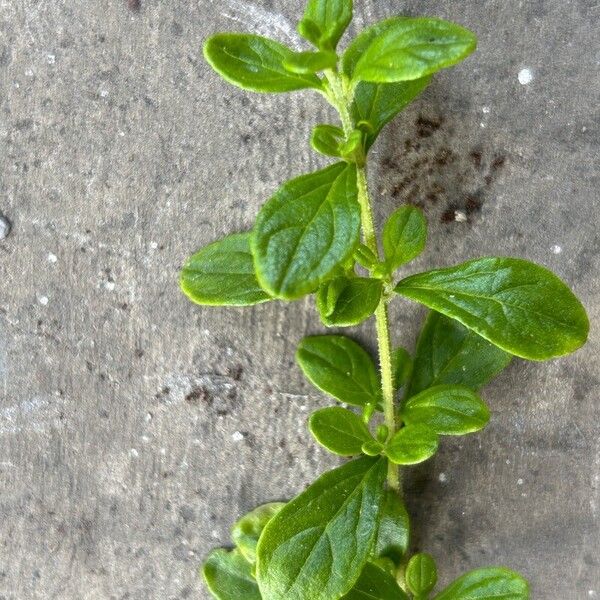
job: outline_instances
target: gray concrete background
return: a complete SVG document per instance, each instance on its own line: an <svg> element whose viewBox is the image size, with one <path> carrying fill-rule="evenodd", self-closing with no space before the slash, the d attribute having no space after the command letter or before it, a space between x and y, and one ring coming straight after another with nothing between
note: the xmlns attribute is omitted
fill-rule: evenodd
<svg viewBox="0 0 600 600"><path fill-rule="evenodd" d="M124 1L54 0L0 0L0 209L13 224L12 234L0 242L0 597L4 599L161 599L208 598L195 573L208 549L228 542L228 529L236 516L261 502L293 495L334 460L314 445L303 425L310 409L328 402L304 381L293 361L294 348L304 334L321 331L310 300L288 305L273 303L246 310L199 309L178 293L176 272L188 253L225 233L249 228L260 205L284 179L326 164L306 146L311 126L331 116L317 94L272 96L246 94L220 81L201 60L201 40L216 30L254 30L287 40L301 9L301 0L142 1L137 13ZM523 571L533 581L533 598L576 600L600 597L600 448L598 355L600 236L598 232L599 44L600 6L596 0L465 1L434 0L357 0L356 27L399 12L447 17L471 27L480 37L479 51L461 66L445 74L385 132L375 150L370 179L379 219L406 200L423 204L431 222L431 244L414 268L447 265L480 255L517 255L546 264L573 286L588 308L593 327L589 345L571 357L541 365L516 361L484 393L494 412L492 424L478 436L445 441L438 457L407 475L407 493L415 518L415 545L436 555L444 583L467 568L501 563ZM398 299L391 317L395 341L412 347L423 310ZM373 347L371 324L361 327L357 336Z"/></svg>

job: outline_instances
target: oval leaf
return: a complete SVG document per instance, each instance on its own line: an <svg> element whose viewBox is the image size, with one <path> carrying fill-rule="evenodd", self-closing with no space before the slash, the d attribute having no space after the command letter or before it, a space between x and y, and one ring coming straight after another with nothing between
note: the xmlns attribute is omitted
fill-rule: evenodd
<svg viewBox="0 0 600 600"><path fill-rule="evenodd" d="M305 337L300 343L296 355L297 362L308 379L318 388L342 402L357 406L364 406L368 404L374 404L378 403L380 386L377 371L372 358L361 346L348 337L335 335Z"/></svg>
<svg viewBox="0 0 600 600"><path fill-rule="evenodd" d="M252 566L246 561L238 550L228 551L224 549L218 549L211 552L203 566L203 575L210 591L219 600L261 600L261 595L257 584L251 573Z"/></svg>
<svg viewBox="0 0 600 600"><path fill-rule="evenodd" d="M425 321L417 343L413 370L409 388L409 398L421 391L439 384L461 384L476 390L484 386L494 377L507 367L511 360L512 356L486 340L457 321L431 310Z"/></svg>
<svg viewBox="0 0 600 600"><path fill-rule="evenodd" d="M421 210L416 207L407 205L400 208L391 215L385 224L383 232L383 245L386 264L391 272L400 266L416 258L424 249L427 237L427 222Z"/></svg>
<svg viewBox="0 0 600 600"><path fill-rule="evenodd" d="M437 583L437 570L435 561L431 555L424 553L420 553L412 556L406 568L405 579L409 590L417 597L426 597L434 588Z"/></svg>
<svg viewBox="0 0 600 600"><path fill-rule="evenodd" d="M292 73L285 68L284 62L293 58L294 52L277 42L261 36L235 33L224 33L211 36L204 45L204 56L213 69L229 82L242 88L257 92L286 92L306 88L321 89L321 81L316 75Z"/></svg>
<svg viewBox="0 0 600 600"><path fill-rule="evenodd" d="M402 419L409 424L422 424L427 426L438 434L453 435L461 435L478 431L484 428L489 421L490 415L488 408L478 395L472 390L466 386L446 385L440 385L424 390L407 401L402 411Z"/></svg>
<svg viewBox="0 0 600 600"><path fill-rule="evenodd" d="M452 267L414 275L400 281L394 290L458 321L506 351L521 357L533 360L543 360L570 353L585 343L589 328L589 323L583 306L565 284L549 270L522 259L493 257L474 260Z"/></svg>
<svg viewBox="0 0 600 600"><path fill-rule="evenodd" d="M322 284L317 293L317 306L322 322L327 326L348 326L357 325L371 316L377 308L380 302L383 289L383 282L378 279L356 277L352 278L340 277Z"/></svg>
<svg viewBox="0 0 600 600"><path fill-rule="evenodd" d="M354 413L340 407L329 407L314 412L309 419L309 428L312 434L320 444L332 452L342 456L360 455L363 443L373 440L367 427L362 419Z"/></svg>
<svg viewBox="0 0 600 600"><path fill-rule="evenodd" d="M438 448L438 437L436 433L429 428L423 425L407 425L398 431L392 438L385 449L385 453L392 462L399 465L414 465L425 461L435 454Z"/></svg>
<svg viewBox="0 0 600 600"><path fill-rule="evenodd" d="M488 600L492 598L504 600L529 600L529 587L527 581L516 573L504 568L485 568L472 571L459 578L439 594L435 596L434 600Z"/></svg>
<svg viewBox="0 0 600 600"><path fill-rule="evenodd" d="M265 529L258 545L257 577L262 595L270 600L289 600L293 598L309 598L313 600L328 600L338 598L352 589L363 569L376 536L385 478L387 468L385 460L364 457L350 462L323 475L301 494L285 506Z"/></svg>
<svg viewBox="0 0 600 600"><path fill-rule="evenodd" d="M247 561L253 564L256 560L256 549L260 535L267 524L285 505L285 503L277 502L263 504L244 516L235 523L232 529L231 536L232 540Z"/></svg>
<svg viewBox="0 0 600 600"><path fill-rule="evenodd" d="M309 0L304 15L303 21L307 21L311 24L307 31L305 31L306 27L299 27L301 35L307 34L306 38L319 47L334 49L348 26L352 18L353 5L352 0Z"/></svg>
<svg viewBox="0 0 600 600"><path fill-rule="evenodd" d="M314 127L311 138L311 145L314 150L324 155L329 156L339 157L340 153L339 148L345 137L343 130L338 127L326 124L319 124Z"/></svg>
<svg viewBox="0 0 600 600"><path fill-rule="evenodd" d="M386 571L372 563L367 563L353 589L347 594L343 596L341 600L408 600L408 597L399 586L394 577Z"/></svg>
<svg viewBox="0 0 600 600"><path fill-rule="evenodd" d="M477 44L476 35L461 26L436 18L421 18L397 17L384 22L379 33L371 39L353 70L353 80L358 81L368 81L386 83L415 80L432 74L442 69L456 64L474 51Z"/></svg>
<svg viewBox="0 0 600 600"><path fill-rule="evenodd" d="M425 77L412 81L387 84L383 83L361 82L357 85L351 109L351 115L355 123L366 122L371 126L366 138L366 149L370 148L376 140L383 127L389 122L422 92L430 82L431 77Z"/></svg>
<svg viewBox="0 0 600 600"><path fill-rule="evenodd" d="M374 547L374 555L378 557L383 557L391 559L398 566L409 548L410 538L410 521L408 513L404 504L396 491L389 489L386 491L381 510L381 518L376 543Z"/></svg>
<svg viewBox="0 0 600 600"><path fill-rule="evenodd" d="M250 250L250 234L242 233L228 236L203 248L187 260L180 274L180 285L182 290L193 302L203 305L224 305L241 306L252 305L272 299L260 286L255 274L252 254Z"/></svg>
<svg viewBox="0 0 600 600"><path fill-rule="evenodd" d="M311 292L335 270L337 266L351 256L358 242L360 222L360 208L357 200L356 171L354 166L339 163L320 171L297 178L283 185L279 190L263 207L259 213L253 232L251 243L258 279L263 288L274 296L286 299L296 299L307 293Z"/></svg>

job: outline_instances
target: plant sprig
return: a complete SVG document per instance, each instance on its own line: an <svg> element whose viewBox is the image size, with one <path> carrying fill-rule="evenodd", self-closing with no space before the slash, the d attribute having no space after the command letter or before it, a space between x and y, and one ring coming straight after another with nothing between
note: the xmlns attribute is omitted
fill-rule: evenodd
<svg viewBox="0 0 600 600"><path fill-rule="evenodd" d="M337 160L330 167L289 180L262 206L251 232L233 234L202 249L188 260L181 273L181 289L197 304L244 306L275 300L292 301L313 293L324 326L348 327L375 316L379 366L359 344L344 335L309 336L299 343L296 362L316 387L344 405L316 410L309 419L309 428L318 443L337 455L356 458L322 475L293 501L260 506L233 526L234 550L213 550L202 569L209 589L219 600L348 600L373 599L456 600L502 598L516 600L529 598L528 583L519 575L505 568L484 568L467 573L433 596L438 573L433 557L419 552L410 557L410 522L402 497L401 467L422 463L437 452L443 436L472 434L484 428L491 415L478 391L509 364L512 355L531 360L546 360L572 352L586 342L589 326L584 308L567 286L547 269L518 258L483 258L398 279L397 270L414 259L425 249L428 227L423 213L414 206L401 206L385 221L380 242L375 230L367 181L367 154L385 125L428 85L434 73L464 60L477 47L475 34L458 25L436 18L394 17L366 28L341 52L336 48L352 18L352 0L310 0L297 30L314 48L297 53L276 41L252 34L224 33L211 37L203 47L206 60L225 80L250 91L278 93L314 89L338 111L340 123L315 125L310 142L315 151ZM399 295L430 308L414 353L393 346L386 305ZM361 276L358 265L369 273Z"/></svg>

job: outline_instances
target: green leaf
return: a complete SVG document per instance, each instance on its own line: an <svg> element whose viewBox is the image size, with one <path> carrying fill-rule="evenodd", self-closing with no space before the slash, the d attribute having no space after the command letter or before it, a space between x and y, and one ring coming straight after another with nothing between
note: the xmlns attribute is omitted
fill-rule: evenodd
<svg viewBox="0 0 600 600"><path fill-rule="evenodd" d="M344 141L345 137L343 130L340 128L332 125L324 124L319 124L314 127L310 142L313 149L318 152L324 155L338 157L340 156L340 144Z"/></svg>
<svg viewBox="0 0 600 600"><path fill-rule="evenodd" d="M300 342L296 355L297 362L308 379L319 389L339 400L348 404L362 407L368 404L375 404L379 401L380 383L376 368L372 358L361 346L348 337L337 335L308 336Z"/></svg>
<svg viewBox="0 0 600 600"><path fill-rule="evenodd" d="M377 456L381 454L384 449L384 445L380 442L376 440L372 439L363 443L361 449L362 453L368 456Z"/></svg>
<svg viewBox="0 0 600 600"><path fill-rule="evenodd" d="M366 269L371 270L378 262L378 258L373 252L373 251L364 244L360 243L357 247L354 253L354 258L356 262L357 262Z"/></svg>
<svg viewBox="0 0 600 600"><path fill-rule="evenodd" d="M233 526L231 534L232 540L246 560L252 564L256 561L256 549L260 535L266 525L286 504L277 501L259 506L238 520Z"/></svg>
<svg viewBox="0 0 600 600"><path fill-rule="evenodd" d="M389 218L385 224L383 232L383 243L385 259L390 272L417 257L424 249L427 237L427 222L421 210L415 206L406 205L396 210Z"/></svg>
<svg viewBox="0 0 600 600"><path fill-rule="evenodd" d="M294 57L294 52L277 42L261 36L235 33L223 33L209 37L204 46L204 56L213 69L229 82L242 88L257 92L285 92L307 88L322 89L321 81L315 74L296 74L289 72L283 64Z"/></svg>
<svg viewBox="0 0 600 600"><path fill-rule="evenodd" d="M353 117L358 121L366 121L371 124L373 130L367 138L367 148L374 143L384 126L425 90L431 80L430 76L410 81L387 84L383 83L360 82L356 89L351 112Z"/></svg>
<svg viewBox="0 0 600 600"><path fill-rule="evenodd" d="M257 584L251 573L252 567L244 558L238 550L228 551L224 549L218 549L211 552L203 566L203 576L212 595L219 600L261 600L261 595Z"/></svg>
<svg viewBox="0 0 600 600"><path fill-rule="evenodd" d="M413 367L413 361L408 351L401 347L397 347L392 354L392 365L393 373L394 389L398 389L404 386L410 379Z"/></svg>
<svg viewBox="0 0 600 600"><path fill-rule="evenodd" d="M432 74L442 69L458 63L475 50L477 41L473 33L458 25L437 18L424 18L396 17L383 22L379 33L371 39L359 58L353 71L353 80L386 83L415 80Z"/></svg>
<svg viewBox="0 0 600 600"><path fill-rule="evenodd" d="M408 596L404 593L393 576L385 570L374 564L369 562L365 566L360 576L353 589L347 594L343 596L341 600L408 600Z"/></svg>
<svg viewBox="0 0 600 600"><path fill-rule="evenodd" d="M393 463L401 465L414 465L425 461L435 454L438 448L438 437L436 433L428 427L421 425L407 425L398 431L389 442L385 450L386 455Z"/></svg>
<svg viewBox="0 0 600 600"><path fill-rule="evenodd" d="M351 21L353 6L352 0L309 0L303 18L299 27L300 34L320 48L334 49Z"/></svg>
<svg viewBox="0 0 600 600"><path fill-rule="evenodd" d="M434 600L488 600L492 599L505 600L529 600L530 595L528 583L519 574L504 568L485 568L472 571L459 578L439 594L435 596Z"/></svg>
<svg viewBox="0 0 600 600"><path fill-rule="evenodd" d="M339 407L331 407L314 411L309 420L309 428L312 434L319 444L334 453L343 456L351 456L360 454L364 442L372 441L372 437L367 427L361 418L349 410Z"/></svg>
<svg viewBox="0 0 600 600"><path fill-rule="evenodd" d="M349 326L356 325L368 318L374 313L380 302L383 289L383 282L378 279L374 279L358 277L338 277L322 284L317 292L317 306L322 322L327 326Z"/></svg>
<svg viewBox="0 0 600 600"><path fill-rule="evenodd" d="M394 290L400 294L424 304L430 308L457 320L494 344L506 351L526 359L543 360L570 353L585 343L589 328L587 316L581 303L561 280L545 268L521 259L492 257L474 260L452 267L414 275L400 281Z"/></svg>
<svg viewBox="0 0 600 600"><path fill-rule="evenodd" d="M410 591L417 597L426 597L434 588L437 583L437 572L436 563L431 555L424 553L420 553L413 556L408 563L405 574L405 580Z"/></svg>
<svg viewBox="0 0 600 600"><path fill-rule="evenodd" d="M324 51L314 52L309 51L293 53L292 56L283 61L284 67L289 71L296 74L311 74L328 69L335 68L338 58L334 52Z"/></svg>
<svg viewBox="0 0 600 600"><path fill-rule="evenodd" d="M426 319L417 343L413 370L408 395L410 397L427 388L442 384L461 384L476 390L484 386L510 363L512 356L456 321L432 310Z"/></svg>
<svg viewBox="0 0 600 600"><path fill-rule="evenodd" d="M270 600L287 600L298 598L317 600L329 600L340 597L350 591L361 574L376 536L387 467L385 460L362 457L324 474L305 491L289 503L269 522L260 539L258 549L257 577L262 595Z"/></svg>
<svg viewBox="0 0 600 600"><path fill-rule="evenodd" d="M283 185L263 207L258 215L251 240L258 280L263 288L274 296L286 299L295 299L315 290L320 283L328 278L339 264L351 257L358 242L360 222L360 208L357 200L356 171L355 166L338 163L323 170L296 178Z"/></svg>
<svg viewBox="0 0 600 600"><path fill-rule="evenodd" d="M468 387L455 385L439 385L425 390L414 396L407 401L402 410L402 418L408 424L422 424L427 426L438 434L451 435L463 435L481 430L487 425L490 415L488 408L478 395Z"/></svg>
<svg viewBox="0 0 600 600"><path fill-rule="evenodd" d="M370 129L366 137L365 145L367 150L373 145L384 126L388 123L420 94L429 84L431 78L430 76L410 81L387 84L383 83L361 82L357 85L351 110L351 115L355 123L365 122L370 124Z"/></svg>
<svg viewBox="0 0 600 600"><path fill-rule="evenodd" d="M180 285L183 292L195 303L205 305L226 305L241 306L252 305L272 299L260 286L255 275L253 259L250 249L250 234L242 233L228 236L203 248L187 260L180 274Z"/></svg>
<svg viewBox="0 0 600 600"><path fill-rule="evenodd" d="M385 557L389 558L398 566L409 548L410 538L410 521L408 513L403 502L395 490L387 489L382 505L380 524L376 543L374 549L374 554L378 557Z"/></svg>

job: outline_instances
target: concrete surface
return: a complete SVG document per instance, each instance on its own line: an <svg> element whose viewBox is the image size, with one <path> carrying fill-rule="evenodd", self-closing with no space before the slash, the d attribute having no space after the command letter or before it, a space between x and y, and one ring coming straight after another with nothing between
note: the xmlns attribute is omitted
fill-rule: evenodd
<svg viewBox="0 0 600 600"><path fill-rule="evenodd" d="M195 573L208 549L228 542L228 528L237 515L263 501L290 496L335 461L314 445L303 426L309 410L327 401L304 381L292 358L301 336L321 330L309 300L290 305L274 303L247 310L200 309L187 302L176 287L177 270L188 253L227 232L249 228L260 205L284 179L324 164L306 145L311 125L329 116L317 94L270 96L246 94L220 81L201 60L201 41L215 30L248 29L287 39L301 10L301 0L214 0L176 1L0 0L0 210L12 224L12 233L0 242L0 599L164 599L208 597ZM414 268L447 265L479 255L515 254L546 264L571 283L598 324L600 247L598 210L599 62L597 0L466 1L434 0L358 0L354 28L400 11L453 18L477 31L480 50L462 66L437 78L429 90L387 130L376 148L371 178L379 218L406 200L423 204L431 220L431 244ZM436 459L408 475L408 495L415 517L415 545L436 554L444 582L471 567L501 563L523 571L532 580L535 600L600 598L600 424L598 362L600 338L595 324L588 346L573 356L546 364L515 363L485 392L494 412L492 424L481 435L445 442ZM423 310L398 300L392 316L395 341L412 346ZM357 334L372 346L372 327L366 324Z"/></svg>

